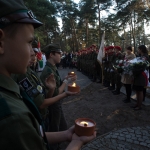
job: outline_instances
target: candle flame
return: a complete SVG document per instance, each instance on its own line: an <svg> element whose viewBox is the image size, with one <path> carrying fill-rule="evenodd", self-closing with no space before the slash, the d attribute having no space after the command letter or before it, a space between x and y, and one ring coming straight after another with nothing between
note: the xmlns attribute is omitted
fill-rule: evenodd
<svg viewBox="0 0 150 150"><path fill-rule="evenodd" d="M87 122L83 121L79 123L82 124L85 126L89 125L88 124Z"/></svg>
<svg viewBox="0 0 150 150"><path fill-rule="evenodd" d="M74 74L74 72L70 72L73 74Z"/></svg>
<svg viewBox="0 0 150 150"><path fill-rule="evenodd" d="M76 87L76 83L74 83L73 82L72 87Z"/></svg>

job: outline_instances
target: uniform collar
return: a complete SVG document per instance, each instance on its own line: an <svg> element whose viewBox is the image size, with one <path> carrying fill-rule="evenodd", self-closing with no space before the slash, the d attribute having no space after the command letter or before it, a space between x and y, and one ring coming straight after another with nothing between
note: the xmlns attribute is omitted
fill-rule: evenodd
<svg viewBox="0 0 150 150"><path fill-rule="evenodd" d="M20 92L18 84L10 77L8 77L2 74L0 74L0 87L1 87L10 91L16 93L20 95Z"/></svg>
<svg viewBox="0 0 150 150"><path fill-rule="evenodd" d="M32 69L29 67L27 67L27 72L30 73L32 72Z"/></svg>
<svg viewBox="0 0 150 150"><path fill-rule="evenodd" d="M47 67L48 65L51 69L56 70L57 70L56 66L51 64L48 60L46 63Z"/></svg>

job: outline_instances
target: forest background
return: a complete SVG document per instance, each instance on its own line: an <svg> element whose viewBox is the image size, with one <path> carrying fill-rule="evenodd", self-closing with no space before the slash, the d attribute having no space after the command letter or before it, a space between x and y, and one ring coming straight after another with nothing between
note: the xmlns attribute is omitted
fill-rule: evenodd
<svg viewBox="0 0 150 150"><path fill-rule="evenodd" d="M97 45L99 48L102 35L105 29L105 45L120 45L124 51L126 46L132 45L136 52L138 45L144 44L150 49L150 0L80 0L78 4L71 0L24 0L27 7L32 10L37 19L43 22L43 26L35 31L35 37L39 40L41 44L41 48L45 47L47 44L54 43L60 43L62 51L78 51L87 47L93 44ZM107 14L106 16L101 16L104 10ZM57 18L61 18L61 29L60 27L60 23Z"/></svg>

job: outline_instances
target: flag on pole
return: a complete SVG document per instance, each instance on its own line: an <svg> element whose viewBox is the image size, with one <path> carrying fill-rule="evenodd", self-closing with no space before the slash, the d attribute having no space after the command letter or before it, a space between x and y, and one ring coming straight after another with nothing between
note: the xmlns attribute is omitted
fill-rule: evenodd
<svg viewBox="0 0 150 150"><path fill-rule="evenodd" d="M105 35L105 30L102 36L101 44L99 50L99 52L97 56L97 59L101 65L102 63L102 58L105 57L104 45Z"/></svg>
<svg viewBox="0 0 150 150"><path fill-rule="evenodd" d="M39 52L37 53L38 65L38 71L42 71L43 69L43 55L40 48L40 42L38 37L38 41L37 46Z"/></svg>

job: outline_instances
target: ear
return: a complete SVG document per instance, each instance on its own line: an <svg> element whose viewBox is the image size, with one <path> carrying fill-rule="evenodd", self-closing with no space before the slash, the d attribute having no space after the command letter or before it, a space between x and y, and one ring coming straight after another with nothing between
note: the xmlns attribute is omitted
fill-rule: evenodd
<svg viewBox="0 0 150 150"><path fill-rule="evenodd" d="M53 54L52 51L49 55L50 59L51 58L56 54Z"/></svg>
<svg viewBox="0 0 150 150"><path fill-rule="evenodd" d="M52 53L50 53L49 56L50 59L52 57Z"/></svg>
<svg viewBox="0 0 150 150"><path fill-rule="evenodd" d="M3 30L1 28L0 31L0 54L4 54L4 35L5 35Z"/></svg>

